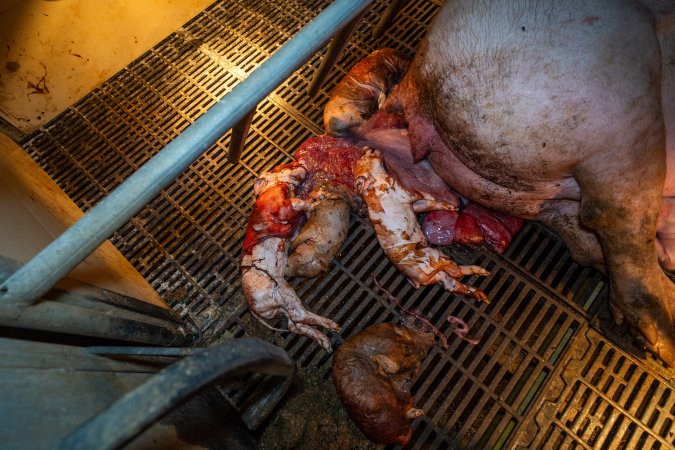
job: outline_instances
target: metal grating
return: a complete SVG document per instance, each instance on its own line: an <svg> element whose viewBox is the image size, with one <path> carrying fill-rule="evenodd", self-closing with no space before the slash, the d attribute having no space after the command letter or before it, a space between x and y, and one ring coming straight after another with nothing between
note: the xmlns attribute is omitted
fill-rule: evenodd
<svg viewBox="0 0 675 450"><path fill-rule="evenodd" d="M644 369L640 361L627 354L593 330L587 330L583 339L577 340L571 350L572 358L566 363L559 380L551 384L543 394L542 406L534 415L540 431L534 438L530 448L576 448L669 449L675 447L675 433L673 426L675 410L674 389L657 376Z"/></svg>
<svg viewBox="0 0 675 450"><path fill-rule="evenodd" d="M394 319L380 304L369 275L373 274L410 307L419 309L450 336L444 321L449 313L463 318L482 342L476 347L452 338L449 349L434 348L425 361L414 391L417 403L428 415L415 422L412 448L672 448L675 444L675 393L664 369L647 356L642 357L609 323L606 282L600 273L573 263L561 240L537 224L527 224L503 256L482 250L448 249L457 261L482 265L492 270L489 277L464 281L481 286L493 301L489 306L450 295L436 286L415 290L385 259L369 226L354 218L347 241L329 273L313 279L296 279L291 282L308 307L343 324L343 338L369 325ZM191 317L200 327L208 343L227 335L260 334L248 313L240 291L238 261L247 217L252 207L252 182L260 172L290 159L290 153L309 136L321 132L321 113L331 88L353 64L378 47L391 46L412 54L442 1L410 0L383 38L375 39L369 33L387 2L376 1L325 86L315 99L306 98L305 90L321 57L316 55L259 105L240 165L226 163L227 134L112 238L115 245L183 317ZM92 207L151 156L155 154L255 68L321 10L330 0L285 0L218 1L28 139L22 144L84 211ZM276 335L277 343L283 345L298 364L329 378L331 357L309 340L291 335ZM246 388L226 391L234 405L245 405L261 378L253 378Z"/></svg>

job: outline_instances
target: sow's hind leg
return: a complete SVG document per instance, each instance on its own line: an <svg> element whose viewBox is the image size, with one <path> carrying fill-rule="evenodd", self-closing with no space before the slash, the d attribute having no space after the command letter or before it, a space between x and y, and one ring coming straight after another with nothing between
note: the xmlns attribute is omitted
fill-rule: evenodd
<svg viewBox="0 0 675 450"><path fill-rule="evenodd" d="M656 249L659 260L663 268L670 271L675 271L675 197L664 197L658 222L657 223L657 232Z"/></svg>
<svg viewBox="0 0 675 450"><path fill-rule="evenodd" d="M655 247L656 223L660 211L664 165L660 160L663 155L657 148L664 143L658 139L645 139L641 151L625 151L622 158L612 158L611 154L597 155L596 160L585 161L575 172L582 192L580 214L582 222L596 231L605 252L605 260L610 280L611 306L617 320L625 319L644 339L644 344L672 367L675 367L675 286L667 277L659 265Z"/></svg>
<svg viewBox="0 0 675 450"><path fill-rule="evenodd" d="M610 284L611 306L617 320L625 319L635 330L646 346L675 369L675 287L660 267L657 251L659 241L666 236L658 221L662 209L664 188L668 191L669 182L666 178L667 146L666 140L672 120L671 109L662 99L655 78L660 73L665 95L672 92L672 86L666 89L672 79L664 63L658 71L659 58L655 43L636 34L620 44L622 51L617 59L624 62L608 85L606 94L614 98L615 118L613 126L597 133L607 149L581 162L574 172L582 192L580 216L582 222L595 230L603 247ZM614 87L622 87L621 81L631 79L633 91L617 91ZM634 24L637 20L632 14L629 20ZM608 107L595 113L611 111ZM631 100L631 92L638 95ZM665 53L673 54L672 48Z"/></svg>
<svg viewBox="0 0 675 450"><path fill-rule="evenodd" d="M660 93L659 51L652 20L636 7L636 2L612 0L521 3L546 9L540 15L525 7L520 15L514 2L456 1L442 10L409 73L418 74L418 85L441 86L440 94L423 96L432 105L436 127L445 139L481 176L502 186L534 183L573 174L581 191L579 214L581 224L595 232L603 250L610 286L611 304L617 320L624 320L638 332L646 345L668 364L675 367L675 288L659 266L655 245L657 219L661 206L665 175L665 142ZM479 52L438 43L472 41L474 33L478 42L499 51ZM449 158L438 150L431 161L443 169L446 177L458 171L442 163ZM489 17L502 17L510 26L490 26ZM538 30L552 30L536 43L530 38ZM462 68L461 76L454 76L450 68ZM598 17L597 27L584 19ZM595 245L589 237L589 250ZM483 13L489 7L494 14ZM460 64L468 58L472 64ZM567 235L568 244L575 236ZM443 66L444 58L452 60ZM467 104L471 108L455 108ZM505 194L500 200L510 200Z"/></svg>

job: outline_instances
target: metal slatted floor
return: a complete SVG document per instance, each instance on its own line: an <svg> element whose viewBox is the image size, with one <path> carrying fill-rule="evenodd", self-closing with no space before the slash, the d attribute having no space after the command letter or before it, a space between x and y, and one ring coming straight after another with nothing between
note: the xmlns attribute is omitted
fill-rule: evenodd
<svg viewBox="0 0 675 450"><path fill-rule="evenodd" d="M667 372L613 327L607 309L607 285L601 274L573 263L560 239L534 223L527 224L502 257L486 250L448 249L459 262L484 265L492 272L488 278L464 280L482 288L493 302L488 306L451 295L436 286L416 290L387 262L369 226L354 218L347 241L329 273L313 279L292 279L292 284L308 308L343 324L343 338L369 325L394 318L380 303L370 277L372 273L408 307L419 309L451 336L443 321L450 314L464 318L481 342L477 347L451 337L449 349L433 348L425 361L414 391L417 404L427 415L416 421L411 448L626 448L666 449L675 447L675 386L666 379ZM376 40L369 34L386 4L379 0L367 15L323 90L312 100L304 92L320 59L318 54L259 105L240 165L226 163L226 134L170 186L111 238L113 242L181 316L195 320L208 343L226 336L255 335L240 289L238 263L247 217L253 205L252 183L260 172L289 160L293 150L309 136L321 133L321 114L331 88L353 64L377 48L391 46L412 54L442 1L410 0L384 36ZM236 85L324 7L329 0L290 0L282 2L232 0L217 2L23 142L24 147L85 212ZM289 334L278 338L298 364L328 379L331 357L309 340ZM256 386L226 392L234 404L243 405Z"/></svg>

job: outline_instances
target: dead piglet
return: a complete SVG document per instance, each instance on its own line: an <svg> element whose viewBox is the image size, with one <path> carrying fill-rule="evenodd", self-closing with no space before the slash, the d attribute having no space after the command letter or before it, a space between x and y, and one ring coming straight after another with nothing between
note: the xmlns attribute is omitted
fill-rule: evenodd
<svg viewBox="0 0 675 450"><path fill-rule="evenodd" d="M350 209L348 202L340 198L327 198L318 202L309 210L307 222L298 235L291 241L289 258L285 272L286 276L314 277L327 271L338 250L347 237L349 227Z"/></svg>
<svg viewBox="0 0 675 450"><path fill-rule="evenodd" d="M411 423L414 418L424 415L423 411L414 407L411 388L421 366L423 360L434 342L434 334L390 323L379 323L363 330L357 334L348 338L336 351L333 358L333 378L339 398L350 416L367 437L377 444L408 444L412 435Z"/></svg>
<svg viewBox="0 0 675 450"><path fill-rule="evenodd" d="M362 148L354 145L350 140L323 135L309 138L294 152L294 158L308 171L304 181L299 187L297 195L308 204L307 219L299 234L292 240L286 270L286 276L314 277L326 271L348 234L350 210L360 210L361 202L354 190L353 167L363 152Z"/></svg>
<svg viewBox="0 0 675 450"><path fill-rule="evenodd" d="M417 220L416 213L440 210L455 210L454 205L436 200L430 194L407 188L385 169L382 153L376 150L367 149L354 168L355 183L357 190L367 206L369 217L383 251L400 272L404 274L416 288L423 286L439 283L449 292L463 294L488 303L487 298L480 288L467 285L458 280L463 276L468 275L486 276L490 273L482 267L474 265L460 266L439 250L428 246L427 241Z"/></svg>
<svg viewBox="0 0 675 450"><path fill-rule="evenodd" d="M287 264L289 242L302 220L307 203L295 195L298 188L307 176L307 170L297 162L291 162L277 167L271 171L261 175L254 185L256 201L249 219L242 249L241 270L241 285L251 313L265 324L265 320L271 320L281 316L288 318L288 331L312 338L327 351L331 351L330 338L314 327L318 326L337 331L341 328L336 322L308 311L289 283L285 280L284 275Z"/></svg>

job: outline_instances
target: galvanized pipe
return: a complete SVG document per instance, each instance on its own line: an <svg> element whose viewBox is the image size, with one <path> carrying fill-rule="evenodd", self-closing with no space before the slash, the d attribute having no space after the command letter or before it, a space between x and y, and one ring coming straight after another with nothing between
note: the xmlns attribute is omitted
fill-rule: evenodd
<svg viewBox="0 0 675 450"><path fill-rule="evenodd" d="M373 28L372 35L375 37L381 37L393 21L398 13L404 8L408 0L392 0L392 1L385 11L383 13L380 20L377 25Z"/></svg>
<svg viewBox="0 0 675 450"><path fill-rule="evenodd" d="M65 291L56 286L41 297L42 301L27 308L8 307L5 302L0 302L0 327L53 332L66 332L74 335L94 337L154 345L191 345L198 336L190 329L182 325L182 321L173 311L123 296L116 293L75 281L70 279L67 287L77 286L77 293ZM0 283L8 278L21 266L20 262L0 255Z"/></svg>
<svg viewBox="0 0 675 450"><path fill-rule="evenodd" d="M7 306L15 306L17 311L33 303L151 200L226 132L247 115L262 100L329 41L334 34L362 12L373 0L336 0L215 105L84 216L3 283L0 287L0 300Z"/></svg>
<svg viewBox="0 0 675 450"><path fill-rule="evenodd" d="M0 326L22 329L37 330L117 340L151 345L184 346L192 344L195 338L194 334L183 326L149 317L119 308L109 307L107 312L99 311L70 304L54 301L44 301L23 310L19 316L14 318L6 314L4 309L0 308Z"/></svg>

